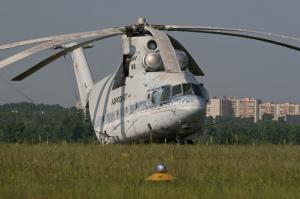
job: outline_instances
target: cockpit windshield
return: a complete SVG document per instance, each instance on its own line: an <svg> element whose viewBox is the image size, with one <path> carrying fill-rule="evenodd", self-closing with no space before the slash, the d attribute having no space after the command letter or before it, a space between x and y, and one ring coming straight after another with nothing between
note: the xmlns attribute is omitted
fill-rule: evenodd
<svg viewBox="0 0 300 199"><path fill-rule="evenodd" d="M183 83L185 84L181 84L174 86L173 87L172 92L173 90L172 95L173 97L177 96L188 95L193 95L202 96L204 95L200 87L202 86L198 85L189 83Z"/></svg>
<svg viewBox="0 0 300 199"><path fill-rule="evenodd" d="M181 84L179 85L173 86L172 92L172 96L179 96L183 94L182 91L182 89Z"/></svg>
<svg viewBox="0 0 300 199"><path fill-rule="evenodd" d="M192 84L182 84L183 94L186 95L193 95L194 93L193 89L192 88Z"/></svg>
<svg viewBox="0 0 300 199"><path fill-rule="evenodd" d="M208 95L206 89L200 83L200 85L189 83L182 83L184 84L180 84L173 86L168 85L158 88L154 90L148 94L148 100L150 104L155 105L161 105L170 102L173 97L175 97L187 95L193 95L203 97L208 100Z"/></svg>
<svg viewBox="0 0 300 199"><path fill-rule="evenodd" d="M162 87L161 100L161 102L166 102L170 101L171 95L171 86L164 86L166 87Z"/></svg>

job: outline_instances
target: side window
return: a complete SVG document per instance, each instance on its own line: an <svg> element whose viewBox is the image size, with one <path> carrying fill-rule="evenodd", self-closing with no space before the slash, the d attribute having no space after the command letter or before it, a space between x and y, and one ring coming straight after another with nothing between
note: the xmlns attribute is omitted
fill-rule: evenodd
<svg viewBox="0 0 300 199"><path fill-rule="evenodd" d="M160 103L160 92L161 94L160 90L155 90L152 94L151 100L152 104L159 105Z"/></svg>
<svg viewBox="0 0 300 199"><path fill-rule="evenodd" d="M144 101L142 101L137 104L139 112L140 111L147 109L146 108L146 102Z"/></svg>
<svg viewBox="0 0 300 199"><path fill-rule="evenodd" d="M200 85L198 85L192 84L192 87L195 95L199 96L203 96L203 94L200 88Z"/></svg>
<svg viewBox="0 0 300 199"><path fill-rule="evenodd" d="M148 107L149 105L151 106L162 105L162 104L170 102L171 98L171 86L167 85L156 89L155 90L151 90L147 95L147 99L146 99ZM181 88L180 86L180 90L181 92Z"/></svg>
<svg viewBox="0 0 300 199"><path fill-rule="evenodd" d="M154 93L152 93L151 98L151 103L154 104L155 104L155 100Z"/></svg>

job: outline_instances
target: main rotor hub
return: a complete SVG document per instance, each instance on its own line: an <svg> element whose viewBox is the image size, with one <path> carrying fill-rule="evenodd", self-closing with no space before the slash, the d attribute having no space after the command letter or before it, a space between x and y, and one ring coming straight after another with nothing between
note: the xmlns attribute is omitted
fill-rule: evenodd
<svg viewBox="0 0 300 199"><path fill-rule="evenodd" d="M137 24L140 25L146 25L146 19L143 17L139 17L138 20Z"/></svg>
<svg viewBox="0 0 300 199"><path fill-rule="evenodd" d="M126 31L125 31L127 36L129 37L136 36L143 36L145 35L144 31L144 27L148 25L145 18L143 17L139 17L136 24L130 26L126 26Z"/></svg>

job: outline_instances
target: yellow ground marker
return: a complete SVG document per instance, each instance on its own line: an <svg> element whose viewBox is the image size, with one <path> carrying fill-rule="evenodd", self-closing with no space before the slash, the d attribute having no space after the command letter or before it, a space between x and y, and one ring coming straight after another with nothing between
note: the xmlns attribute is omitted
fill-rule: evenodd
<svg viewBox="0 0 300 199"><path fill-rule="evenodd" d="M156 172L150 176L145 179L148 181L156 182L167 181L172 181L176 179L176 178L168 173L165 165L163 164L159 164L157 167Z"/></svg>

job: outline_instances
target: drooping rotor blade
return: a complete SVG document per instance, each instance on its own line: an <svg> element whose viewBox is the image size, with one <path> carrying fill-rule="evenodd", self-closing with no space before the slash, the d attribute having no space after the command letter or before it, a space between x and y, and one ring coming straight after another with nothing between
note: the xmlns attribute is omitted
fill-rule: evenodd
<svg viewBox="0 0 300 199"><path fill-rule="evenodd" d="M231 28L216 27L204 26L187 26L169 25L159 25L158 27L163 30L167 30L170 31L174 30L179 31L190 31L186 29L192 29L197 30L195 29L202 30L221 31L236 32L240 32L256 34L267 36L272 36L284 39L290 39L300 41L300 38L284 35L260 31L243 29ZM184 30L185 29L187 30Z"/></svg>
<svg viewBox="0 0 300 199"><path fill-rule="evenodd" d="M157 44L162 60L163 63L166 71L171 72L179 72L182 70L181 69L176 56L175 51L170 41L170 40L166 34L160 31L148 26L145 26L145 29L149 31L151 33Z"/></svg>
<svg viewBox="0 0 300 199"><path fill-rule="evenodd" d="M215 28L211 27L197 26L182 26L170 25L166 25L164 29L168 31L176 31L195 32L213 34L223 35L230 36L245 38L256 40L281 46L292 49L298 51L300 51L300 47L286 43L288 42L279 41L279 39L287 39L295 41L300 42L300 38L293 37L289 36L270 33L257 31L248 30L240 29ZM269 38L269 37L273 37L274 38ZM272 39L275 38L277 39Z"/></svg>
<svg viewBox="0 0 300 199"><path fill-rule="evenodd" d="M66 55L65 50L59 51L61 52L56 53L40 62L34 66L27 70L21 74L13 78L12 81L20 81L24 79L37 71L47 65L59 58L65 55Z"/></svg>
<svg viewBox="0 0 300 199"><path fill-rule="evenodd" d="M195 75L198 76L203 76L205 75L199 66L190 54L185 48L182 44L173 37L167 34L167 35L169 38L171 42L175 49L181 50L181 51L185 52L185 53L188 57L189 61L188 66L189 71Z"/></svg>
<svg viewBox="0 0 300 199"><path fill-rule="evenodd" d="M91 43L107 38L123 34L123 32L118 32L120 33L108 34L104 35L93 38L83 42L76 44L75 42L73 46L65 48L66 49L62 50L43 60L34 66L27 70L21 74L13 78L12 81L20 81L31 75L45 66L65 55L74 50L80 47L83 47Z"/></svg>
<svg viewBox="0 0 300 199"><path fill-rule="evenodd" d="M0 61L0 69L6 66L16 62L34 54L46 49L52 48L58 45L63 44L69 42L76 41L80 39L96 38L100 38L108 36L113 36L123 34L124 32L123 28L122 27L120 28L114 28L104 29L99 31L82 33L82 34L67 36L57 37L56 39L45 42L38 45L22 51L9 57L5 59Z"/></svg>
<svg viewBox="0 0 300 199"><path fill-rule="evenodd" d="M101 32L104 30L95 30L97 31L93 31L74 33L66 34L53 36L45 37L34 39L17 42L1 45L0 46L0 51L8 49L22 46L44 42L50 41L52 40L72 38L73 40L77 39L81 39L83 38L96 36ZM123 27L119 28L122 29L122 28Z"/></svg>

